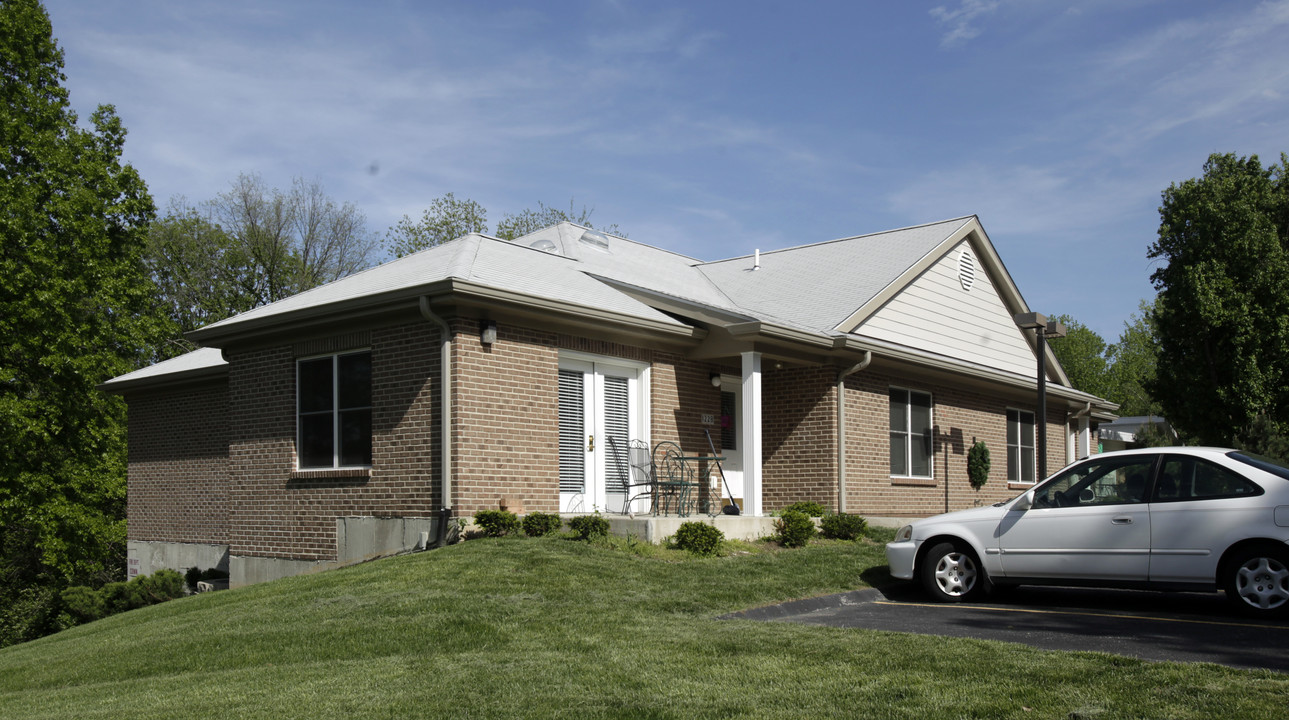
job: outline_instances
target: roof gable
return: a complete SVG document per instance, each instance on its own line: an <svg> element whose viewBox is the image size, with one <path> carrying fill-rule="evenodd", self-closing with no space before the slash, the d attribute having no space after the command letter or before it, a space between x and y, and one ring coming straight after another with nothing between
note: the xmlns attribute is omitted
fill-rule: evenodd
<svg viewBox="0 0 1289 720"><path fill-rule="evenodd" d="M974 218L960 218L938 223L808 245L760 254L760 264L755 268L751 256L700 265L699 269L737 305L758 315L776 318L824 333L834 333L862 306L899 282L900 278L964 227L974 222Z"/></svg>
<svg viewBox="0 0 1289 720"><path fill-rule="evenodd" d="M1037 375L1034 350L1017 326L992 273L981 267L970 240L963 239L941 254L937 261L861 322L852 332L860 336L909 347L978 365L1031 378ZM977 269L964 281L962 272L964 251Z"/></svg>

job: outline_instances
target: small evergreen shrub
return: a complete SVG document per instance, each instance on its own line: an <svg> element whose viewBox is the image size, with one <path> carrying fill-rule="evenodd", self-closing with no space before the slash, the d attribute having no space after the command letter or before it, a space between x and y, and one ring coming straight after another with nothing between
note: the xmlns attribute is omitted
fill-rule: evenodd
<svg viewBox="0 0 1289 720"><path fill-rule="evenodd" d="M866 527L866 521L862 516L845 513L828 514L822 517L820 531L823 538L842 540L855 540L862 536Z"/></svg>
<svg viewBox="0 0 1289 720"><path fill-rule="evenodd" d="M826 513L827 509L822 503L809 501L799 501L791 504L785 507L780 513L780 515L789 512L798 512L804 514L809 517L818 517L822 516Z"/></svg>
<svg viewBox="0 0 1289 720"><path fill-rule="evenodd" d="M87 622L114 614L155 604L184 596L185 577L170 569L161 569L150 575L139 575L127 582L108 583L98 590L83 586L75 586L63 591L61 597L64 606L72 617L82 622Z"/></svg>
<svg viewBox="0 0 1289 720"><path fill-rule="evenodd" d="M522 521L523 532L530 537L538 537L552 534L560 529L562 525L562 520L559 515L535 512L526 515Z"/></svg>
<svg viewBox="0 0 1289 720"><path fill-rule="evenodd" d="M594 538L607 536L609 531L609 522L597 513L592 515L584 515L571 518L568 522L569 527L579 539L590 540Z"/></svg>
<svg viewBox="0 0 1289 720"><path fill-rule="evenodd" d="M474 523L481 529L485 536L492 537L501 537L512 534L517 534L520 529L520 520L514 513L504 510L484 510L474 513Z"/></svg>
<svg viewBox="0 0 1289 720"><path fill-rule="evenodd" d="M711 556L718 553L725 539L722 531L715 527L704 523L690 521L681 524L674 537L674 542L677 548L699 555Z"/></svg>
<svg viewBox="0 0 1289 720"><path fill-rule="evenodd" d="M805 546L818 532L812 518L804 513L797 510L784 510L774 523L775 533L773 537L774 541L785 547L793 548Z"/></svg>
<svg viewBox="0 0 1289 720"><path fill-rule="evenodd" d="M102 618L107 614L105 601L102 593L86 586L73 586L64 590L61 595L64 608L79 623L86 623Z"/></svg>
<svg viewBox="0 0 1289 720"><path fill-rule="evenodd" d="M978 491L987 483L991 465L990 454L986 444L982 441L976 441L968 452L967 465L969 481L974 490Z"/></svg>

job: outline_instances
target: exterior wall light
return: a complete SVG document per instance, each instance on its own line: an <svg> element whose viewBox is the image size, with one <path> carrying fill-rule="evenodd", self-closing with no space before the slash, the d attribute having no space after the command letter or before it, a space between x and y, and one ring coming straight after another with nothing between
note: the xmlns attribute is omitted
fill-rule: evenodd
<svg viewBox="0 0 1289 720"><path fill-rule="evenodd" d="M713 386L718 388L722 385L721 374L718 372L712 372L709 377L709 380Z"/></svg>
<svg viewBox="0 0 1289 720"><path fill-rule="evenodd" d="M481 341L483 345L489 346L495 343L497 339L497 327L495 321L488 320L483 322L481 330Z"/></svg>

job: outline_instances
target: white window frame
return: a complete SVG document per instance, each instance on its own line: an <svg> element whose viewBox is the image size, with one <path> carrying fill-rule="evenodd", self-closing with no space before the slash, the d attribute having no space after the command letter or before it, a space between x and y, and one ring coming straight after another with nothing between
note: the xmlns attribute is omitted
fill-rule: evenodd
<svg viewBox="0 0 1289 720"><path fill-rule="evenodd" d="M1010 407L1005 412L1007 460L1007 481L1011 483L1031 485L1038 481L1037 465L1037 435L1038 431L1037 416L1033 411ZM1030 426L1031 430L1028 445L1024 444L1025 439L1022 435L1023 419L1024 414L1031 418ZM1024 479L1024 452L1026 448L1030 449L1032 461L1029 465L1030 479ZM1015 417L1017 444L1011 443L1013 416ZM1012 450L1015 449L1016 467L1012 465Z"/></svg>
<svg viewBox="0 0 1289 720"><path fill-rule="evenodd" d="M343 469L369 469L372 464L344 465L340 463L341 444L340 439L341 425L339 359L344 356L368 354L370 365L371 348L359 348L342 351L308 356L296 358L296 442L296 467L300 471ZM320 360L331 358L332 406L329 411L313 411L306 413L301 410L301 393L302 374L299 369L302 363ZM302 419L305 415L321 415L325 413L331 415L332 433L332 461L330 465L303 465L304 429ZM342 408L346 410L373 410L373 405L357 406ZM369 426L368 433L372 435L372 430Z"/></svg>
<svg viewBox="0 0 1289 720"><path fill-rule="evenodd" d="M889 386L888 391L888 419L889 417L889 403L894 402L890 396L892 392L905 392L904 407L905 427L901 429L890 427L890 434L901 433L906 437L904 464L906 472L902 474L892 472L890 477L897 478L922 479L935 479L935 462L936 452L934 432L935 424L935 406L933 393L897 386ZM926 396L928 400L928 420L931 437L929 453L927 459L928 474L924 475L917 475L912 473L912 437L922 438L913 434L911 427L912 417L912 398L913 394Z"/></svg>

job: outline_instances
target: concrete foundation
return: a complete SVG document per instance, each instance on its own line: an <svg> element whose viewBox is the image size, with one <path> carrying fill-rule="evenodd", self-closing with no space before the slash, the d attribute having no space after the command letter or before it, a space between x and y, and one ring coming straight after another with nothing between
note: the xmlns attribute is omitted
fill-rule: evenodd
<svg viewBox="0 0 1289 720"><path fill-rule="evenodd" d="M673 536L684 522L700 522L718 527L727 539L756 540L772 534L775 518L721 515L713 517L704 514L686 517L668 516L604 516L609 523L611 533L620 536L633 536L650 543L661 544L665 538Z"/></svg>
<svg viewBox="0 0 1289 720"><path fill-rule="evenodd" d="M127 563L128 579L141 575L150 575L160 569L172 569L184 574L189 568L196 567L203 570L214 568L225 572L229 570L230 559L228 545L138 541L127 541Z"/></svg>

